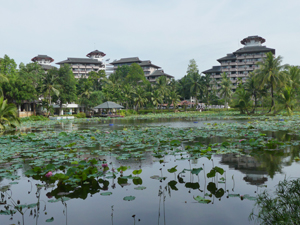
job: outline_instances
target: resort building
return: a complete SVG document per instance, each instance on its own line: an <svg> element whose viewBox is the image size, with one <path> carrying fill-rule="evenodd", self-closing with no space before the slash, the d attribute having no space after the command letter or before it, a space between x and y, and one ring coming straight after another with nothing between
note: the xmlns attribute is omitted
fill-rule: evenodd
<svg viewBox="0 0 300 225"><path fill-rule="evenodd" d="M210 74L212 79L217 82L217 89L220 88L219 84L221 81L221 74L225 72L230 79L233 85L233 91L235 91L237 84L238 79L241 78L244 84L246 78L250 75L248 74L259 67L255 63L262 61L266 57L266 53L271 52L275 55L275 49L269 48L261 45L265 42L265 39L259 36L250 36L244 39L240 42L245 46L239 49L232 53L228 54L224 57L217 59L220 65L214 66L210 69L202 72L205 74Z"/></svg>
<svg viewBox="0 0 300 225"><path fill-rule="evenodd" d="M141 60L137 57L132 57L128 58L121 58L120 60L116 60L110 63L111 64L114 66L113 69L114 72L119 66L128 65L130 65L134 63L136 63L139 65L140 65L144 72L144 74L147 80L148 80L151 82L156 82L157 79L161 76L165 76L170 79L173 79L174 77L170 75L165 73L159 66L152 64L153 63L149 60Z"/></svg>
<svg viewBox="0 0 300 225"><path fill-rule="evenodd" d="M96 50L91 52L86 55L89 58L67 58L66 60L56 63L57 64L61 66L65 64L66 64L70 65L72 70L75 77L75 78L79 78L88 77L88 73L92 71L98 72L100 70L106 70L106 65L103 61L103 58L106 54L100 51Z"/></svg>
<svg viewBox="0 0 300 225"><path fill-rule="evenodd" d="M51 64L54 60L54 59L46 55L39 55L31 59L32 62L36 62L46 71L57 67L52 66Z"/></svg>

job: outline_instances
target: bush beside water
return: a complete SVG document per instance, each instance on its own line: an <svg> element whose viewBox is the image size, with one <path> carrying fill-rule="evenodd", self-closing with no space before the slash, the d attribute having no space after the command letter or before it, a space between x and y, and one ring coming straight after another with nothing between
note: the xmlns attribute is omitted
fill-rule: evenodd
<svg viewBox="0 0 300 225"><path fill-rule="evenodd" d="M78 118L86 118L86 114L83 112L81 112L77 114L72 115L75 117Z"/></svg>
<svg viewBox="0 0 300 225"><path fill-rule="evenodd" d="M20 118L21 123L22 122L33 121L46 121L50 119L44 116L39 115L37 116L33 115L29 117Z"/></svg>

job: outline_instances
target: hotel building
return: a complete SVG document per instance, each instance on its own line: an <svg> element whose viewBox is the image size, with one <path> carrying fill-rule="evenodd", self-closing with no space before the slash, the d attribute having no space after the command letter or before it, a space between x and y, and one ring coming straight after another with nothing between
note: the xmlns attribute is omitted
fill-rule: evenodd
<svg viewBox="0 0 300 225"><path fill-rule="evenodd" d="M275 49L269 48L261 45L265 42L265 39L259 36L250 36L244 39L240 42L245 46L239 49L232 53L228 54L224 57L216 60L221 64L218 66L214 66L210 69L202 72L205 74L210 74L212 79L216 81L217 85L217 89L220 88L221 79L221 74L225 72L230 79L233 85L233 91L235 91L237 84L238 78L242 78L243 84L250 73L259 67L255 63L262 61L266 57L266 53L271 52L275 55Z"/></svg>
<svg viewBox="0 0 300 225"><path fill-rule="evenodd" d="M133 57L129 58L121 58L120 60L116 60L110 63L111 64L114 66L113 69L114 72L119 66L128 65L130 65L134 63L136 63L139 65L140 65L144 72L144 74L147 80L151 82L156 82L157 79L161 76L165 76L170 79L173 79L174 77L170 75L165 73L159 66L152 64L153 63L149 60L141 60L137 57Z"/></svg>
<svg viewBox="0 0 300 225"><path fill-rule="evenodd" d="M51 65L51 64L54 60L54 59L46 55L39 55L31 59L32 62L37 62L44 70L45 71L49 70L53 68L57 68Z"/></svg>
<svg viewBox="0 0 300 225"><path fill-rule="evenodd" d="M88 77L88 73L92 71L98 72L100 70L106 70L106 65L103 61L103 58L106 54L100 51L96 50L91 52L86 55L89 58L67 58L66 60L56 63L57 64L61 66L65 64L71 65L70 66L75 77L75 78L79 78Z"/></svg>

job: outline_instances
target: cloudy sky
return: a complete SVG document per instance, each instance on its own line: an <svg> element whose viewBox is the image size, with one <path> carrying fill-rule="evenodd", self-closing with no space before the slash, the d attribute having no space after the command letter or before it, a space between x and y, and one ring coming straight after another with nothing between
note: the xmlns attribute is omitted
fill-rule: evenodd
<svg viewBox="0 0 300 225"><path fill-rule="evenodd" d="M251 35L259 35L266 39L265 45L276 49L276 55L283 56L285 64L300 65L300 46L298 42L300 38L300 0L294 0L138 0L52 0L48 1L34 0L0 0L0 58L6 54L18 63L22 62L27 63L35 56L39 54L46 54L55 59L54 63L64 60L68 57L84 57L91 51L97 49L106 53L106 58L112 60L127 57L138 57L143 60L150 60L155 64L161 66L165 72L178 79L184 76L190 59L195 59L201 72L218 64L217 59L242 47L240 40Z"/></svg>

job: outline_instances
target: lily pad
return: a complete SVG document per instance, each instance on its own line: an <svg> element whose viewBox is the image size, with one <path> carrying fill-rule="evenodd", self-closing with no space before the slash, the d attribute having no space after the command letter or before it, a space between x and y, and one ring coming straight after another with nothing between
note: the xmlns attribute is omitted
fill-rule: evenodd
<svg viewBox="0 0 300 225"><path fill-rule="evenodd" d="M112 195L112 192L103 192L99 194L103 196L108 196Z"/></svg>
<svg viewBox="0 0 300 225"><path fill-rule="evenodd" d="M211 200L207 199L204 198L200 196L192 197L195 198L193 199L200 203L207 204L211 202Z"/></svg>
<svg viewBox="0 0 300 225"><path fill-rule="evenodd" d="M136 197L134 196L127 196L122 199L125 201L131 201L135 200Z"/></svg>

